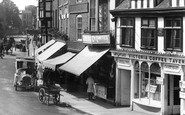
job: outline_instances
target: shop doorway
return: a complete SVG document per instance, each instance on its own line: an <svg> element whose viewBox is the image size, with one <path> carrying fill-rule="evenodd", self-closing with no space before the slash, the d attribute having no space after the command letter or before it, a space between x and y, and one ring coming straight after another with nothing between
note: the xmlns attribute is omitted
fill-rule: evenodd
<svg viewBox="0 0 185 115"><path fill-rule="evenodd" d="M182 76L176 75L169 75L168 73L167 78L167 103L169 115L179 115L180 113L180 102L179 93L180 89L179 85L180 77Z"/></svg>
<svg viewBox="0 0 185 115"><path fill-rule="evenodd" d="M130 106L130 87L131 83L130 85L131 81L131 71L127 70L122 70L120 71L121 79L120 78L121 86L121 105L126 106Z"/></svg>

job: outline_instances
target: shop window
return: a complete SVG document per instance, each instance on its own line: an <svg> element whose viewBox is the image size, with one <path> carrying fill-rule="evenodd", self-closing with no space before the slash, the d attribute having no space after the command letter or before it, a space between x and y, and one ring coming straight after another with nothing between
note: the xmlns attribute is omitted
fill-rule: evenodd
<svg viewBox="0 0 185 115"><path fill-rule="evenodd" d="M182 51L182 22L181 18L165 18L165 50L170 51Z"/></svg>
<svg viewBox="0 0 185 115"><path fill-rule="evenodd" d="M121 34L121 46L128 47L134 47L134 19L132 18L121 18L120 26Z"/></svg>
<svg viewBox="0 0 185 115"><path fill-rule="evenodd" d="M137 99L142 102L146 104L155 104L160 102L161 100L161 84L158 83L157 80L158 79L160 78L160 67L159 65L155 63L150 66L150 71L149 69L149 65L145 62L144 61L141 65L141 70L137 70L140 68L138 67L139 63L137 61L135 64L135 70L134 93L134 99L137 100Z"/></svg>
<svg viewBox="0 0 185 115"><path fill-rule="evenodd" d="M141 31L141 48L145 49L149 49L156 50L157 48L157 36L155 35L157 35L156 31L157 33L156 23L156 19L154 18L142 18Z"/></svg>
<svg viewBox="0 0 185 115"><path fill-rule="evenodd" d="M76 19L77 24L76 22L77 25L76 27L78 28L76 29L77 31L77 38L78 40L82 40L82 16L80 15L78 15Z"/></svg>

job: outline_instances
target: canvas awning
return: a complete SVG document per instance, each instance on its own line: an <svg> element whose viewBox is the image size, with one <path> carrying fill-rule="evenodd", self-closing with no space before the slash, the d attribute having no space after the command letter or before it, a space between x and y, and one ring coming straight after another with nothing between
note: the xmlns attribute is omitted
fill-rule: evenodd
<svg viewBox="0 0 185 115"><path fill-rule="evenodd" d="M36 57L38 61L43 61L47 59L51 56L56 52L59 50L64 46L65 46L66 43L62 42L57 42L55 43L47 49L42 53Z"/></svg>
<svg viewBox="0 0 185 115"><path fill-rule="evenodd" d="M35 50L35 54L36 56L40 54L39 53L43 51L56 42L55 40L50 40L50 41L43 45L39 48Z"/></svg>
<svg viewBox="0 0 185 115"><path fill-rule="evenodd" d="M52 69L55 70L57 65L62 64L63 64L73 57L75 54L75 53L68 52L64 54L59 56L58 57L43 61L42 63L44 67L47 67Z"/></svg>
<svg viewBox="0 0 185 115"><path fill-rule="evenodd" d="M69 61L63 65L58 68L60 69L76 75L78 76L84 72L86 70L100 58L107 52L108 52L109 49L108 48L104 49L106 48L102 49L94 48L87 46L73 58Z"/></svg>

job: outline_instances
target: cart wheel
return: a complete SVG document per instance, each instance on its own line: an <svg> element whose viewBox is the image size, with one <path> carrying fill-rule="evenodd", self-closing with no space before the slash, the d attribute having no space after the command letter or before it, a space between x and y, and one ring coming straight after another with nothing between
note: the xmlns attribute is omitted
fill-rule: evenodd
<svg viewBox="0 0 185 115"><path fill-rule="evenodd" d="M55 104L59 104L60 102L60 94L55 94L53 100L54 105Z"/></svg>
<svg viewBox="0 0 185 115"><path fill-rule="evenodd" d="M45 99L45 91L42 87L39 91L39 101L42 103L44 103Z"/></svg>

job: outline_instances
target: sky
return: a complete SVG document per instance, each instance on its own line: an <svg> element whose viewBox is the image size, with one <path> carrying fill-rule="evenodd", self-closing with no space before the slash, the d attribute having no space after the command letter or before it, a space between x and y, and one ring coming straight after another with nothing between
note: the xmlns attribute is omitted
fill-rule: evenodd
<svg viewBox="0 0 185 115"><path fill-rule="evenodd" d="M33 5L37 6L38 3L37 0L12 0L10 1L14 2L19 9L20 10L24 10L25 8L25 6L29 5ZM0 1L1 1L2 0L0 0Z"/></svg>

